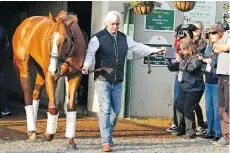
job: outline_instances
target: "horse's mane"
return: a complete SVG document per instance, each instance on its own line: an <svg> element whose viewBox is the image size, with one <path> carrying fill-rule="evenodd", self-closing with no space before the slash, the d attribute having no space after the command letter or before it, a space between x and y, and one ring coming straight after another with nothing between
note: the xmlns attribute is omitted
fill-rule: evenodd
<svg viewBox="0 0 230 153"><path fill-rule="evenodd" d="M68 15L68 13L67 12L62 10L55 18L56 21L63 20L67 18L67 17L71 17L71 19L69 19L66 23L67 27L68 26L75 22L78 22L78 19L76 15Z"/></svg>
<svg viewBox="0 0 230 153"><path fill-rule="evenodd" d="M59 12L59 13L55 18L56 21L61 20L62 20L67 17L68 13L67 12L62 10L62 11Z"/></svg>

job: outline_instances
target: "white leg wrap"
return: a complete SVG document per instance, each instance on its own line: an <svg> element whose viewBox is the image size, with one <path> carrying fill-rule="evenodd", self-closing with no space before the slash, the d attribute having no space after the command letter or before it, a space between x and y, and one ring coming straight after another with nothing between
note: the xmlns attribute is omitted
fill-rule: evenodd
<svg viewBox="0 0 230 153"><path fill-rule="evenodd" d="M36 123L37 120L37 116L39 105L40 100L39 99L37 100L33 100L34 116L35 120Z"/></svg>
<svg viewBox="0 0 230 153"><path fill-rule="evenodd" d="M66 117L66 132L65 134L67 138L73 138L75 137L76 123L76 113L78 112L74 111L72 112L67 112Z"/></svg>
<svg viewBox="0 0 230 153"><path fill-rule="evenodd" d="M27 129L28 133L30 131L36 131L36 124L34 118L34 112L33 105L27 105L29 106L25 106L25 108L27 119Z"/></svg>
<svg viewBox="0 0 230 153"><path fill-rule="evenodd" d="M65 113L67 113L67 106L69 102L69 84L68 79L69 78L65 77L65 92L66 90L65 96L64 109Z"/></svg>
<svg viewBox="0 0 230 153"><path fill-rule="evenodd" d="M57 125L58 115L60 114L55 115L51 115L48 111L47 115L48 113L47 125L46 132L49 134L55 134L56 133Z"/></svg>

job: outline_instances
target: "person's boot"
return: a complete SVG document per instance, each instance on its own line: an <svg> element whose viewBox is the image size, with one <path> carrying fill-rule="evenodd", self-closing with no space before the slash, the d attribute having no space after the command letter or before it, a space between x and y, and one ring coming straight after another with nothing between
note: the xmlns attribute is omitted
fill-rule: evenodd
<svg viewBox="0 0 230 153"><path fill-rule="evenodd" d="M111 152L112 151L111 148L111 144L106 144L102 145L102 151L105 152Z"/></svg>
<svg viewBox="0 0 230 153"><path fill-rule="evenodd" d="M173 136L182 136L184 133L183 132L175 131L171 133Z"/></svg>
<svg viewBox="0 0 230 153"><path fill-rule="evenodd" d="M181 136L185 139L192 139L196 137L196 133L185 133L187 134Z"/></svg>

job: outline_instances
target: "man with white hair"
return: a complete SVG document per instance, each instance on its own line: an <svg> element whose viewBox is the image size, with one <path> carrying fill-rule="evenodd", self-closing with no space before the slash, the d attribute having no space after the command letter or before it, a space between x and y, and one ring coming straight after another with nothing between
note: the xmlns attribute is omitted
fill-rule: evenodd
<svg viewBox="0 0 230 153"><path fill-rule="evenodd" d="M124 73L124 66L127 50L137 53L144 56L153 53L157 53L163 51L163 48L159 50L159 49L149 47L140 43L135 42L132 38L119 31L120 22L121 18L120 13L116 11L111 11L106 14L105 21L106 27L102 30L94 35L90 41L88 47L87 54L83 66L82 74L88 74L88 71L95 58L95 69L99 68L106 68L94 74L95 86L98 97L99 111L99 123L101 138L102 147L102 151L107 152L111 151L112 138L112 134L118 118L120 112L121 100L122 88L122 84ZM112 66L108 68L104 67ZM111 109L113 112L112 114Z"/></svg>

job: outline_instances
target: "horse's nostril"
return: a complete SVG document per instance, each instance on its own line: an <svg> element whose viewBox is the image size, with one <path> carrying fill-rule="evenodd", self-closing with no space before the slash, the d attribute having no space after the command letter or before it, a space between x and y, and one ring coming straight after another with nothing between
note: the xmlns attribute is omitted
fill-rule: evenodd
<svg viewBox="0 0 230 153"><path fill-rule="evenodd" d="M58 75L59 74L59 70L57 66L56 69L54 73L56 74L54 75Z"/></svg>

